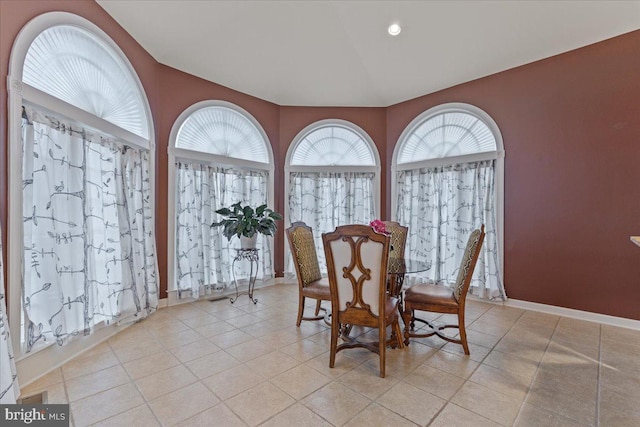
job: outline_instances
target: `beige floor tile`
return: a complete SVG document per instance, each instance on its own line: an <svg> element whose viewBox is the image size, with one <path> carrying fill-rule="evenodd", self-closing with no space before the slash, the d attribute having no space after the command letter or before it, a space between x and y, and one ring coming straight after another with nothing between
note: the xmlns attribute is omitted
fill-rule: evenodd
<svg viewBox="0 0 640 427"><path fill-rule="evenodd" d="M451 398L464 383L464 379L424 364L423 364L406 376L403 381L431 394L438 396L443 399L447 400Z"/></svg>
<svg viewBox="0 0 640 427"><path fill-rule="evenodd" d="M410 373L416 368L422 364L430 357L438 351L437 349L429 346L417 343L412 343L403 349L387 349L386 356L386 373L398 378L402 378ZM373 364L376 368L378 365L377 355L371 352L372 358L369 364Z"/></svg>
<svg viewBox="0 0 640 427"><path fill-rule="evenodd" d="M316 427L329 427L332 425L324 420L312 411L300 404L296 404L286 409L267 421L260 425L263 427L289 427L293 426Z"/></svg>
<svg viewBox="0 0 640 427"><path fill-rule="evenodd" d="M341 352L336 355L335 363L333 368L329 368L329 351L303 363L306 365L333 379L337 378L343 375L361 365L363 362L350 357L347 357ZM389 366L387 363L387 370Z"/></svg>
<svg viewBox="0 0 640 427"><path fill-rule="evenodd" d="M512 375L516 375L531 380L534 376L538 368L539 362L536 362L517 353L505 353L495 350L493 350L483 361L483 365L488 365L506 372Z"/></svg>
<svg viewBox="0 0 640 427"><path fill-rule="evenodd" d="M71 403L70 407L75 425L80 426L86 426L111 417L143 404L144 400L134 385L129 383L88 397Z"/></svg>
<svg viewBox="0 0 640 427"><path fill-rule="evenodd" d="M195 328L193 329L204 337L208 338L212 338L228 332L237 331L235 327L224 321L217 320L219 321Z"/></svg>
<svg viewBox="0 0 640 427"><path fill-rule="evenodd" d="M118 358L114 354L113 352L106 352L91 356L81 356L68 362L62 366L62 370L65 380L67 380L108 368L119 364Z"/></svg>
<svg viewBox="0 0 640 427"><path fill-rule="evenodd" d="M146 329L150 331L151 335L155 338L162 337L163 334L172 334L181 332L190 329L186 324L171 315L171 318L163 320L159 322L149 324Z"/></svg>
<svg viewBox="0 0 640 427"><path fill-rule="evenodd" d="M478 362L473 361L470 357L461 355L454 354L444 351L438 351L425 361L424 364L448 373L465 379L468 378L479 365Z"/></svg>
<svg viewBox="0 0 640 427"><path fill-rule="evenodd" d="M194 304L190 304L181 304L170 307L166 309L169 313L180 320L186 319L199 316L207 313Z"/></svg>
<svg viewBox="0 0 640 427"><path fill-rule="evenodd" d="M472 382L466 382L453 398L450 402L455 404L505 426L511 425L514 421L521 405L522 399L502 394Z"/></svg>
<svg viewBox="0 0 640 427"><path fill-rule="evenodd" d="M143 341L133 343L118 347L113 350L121 364L138 359L164 351L164 347L155 339L150 339Z"/></svg>
<svg viewBox="0 0 640 427"><path fill-rule="evenodd" d="M22 388L22 395L47 390L50 403L66 403L71 396L72 426L83 427L90 424L143 426L180 424L184 426L226 425L230 426L263 423L267 425L377 425L486 426L499 424L523 426L566 427L595 425L620 427L640 425L640 358L640 331L626 329L468 300L467 319L471 356L462 355L462 347L437 338L413 339L405 350L386 349L386 379L378 378L379 356L364 349L349 349L337 354L335 368L329 368L330 328L322 322L305 322L295 328L298 286L296 282L260 289L259 302L255 306L245 297L233 305L227 300L194 302L160 310L145 320L127 328L40 379ZM364 340L376 340L376 334L365 328L354 328L352 335ZM420 313L437 322L456 321L455 316ZM144 396L148 396L154 407L145 404ZM526 397L526 385L532 385Z"/></svg>
<svg viewBox="0 0 640 427"><path fill-rule="evenodd" d="M429 426L434 427L497 427L501 425L484 417L454 404L448 403Z"/></svg>
<svg viewBox="0 0 640 427"><path fill-rule="evenodd" d="M603 427L636 427L640 426L640 413L627 410L620 410L601 406L600 409L598 426Z"/></svg>
<svg viewBox="0 0 640 427"><path fill-rule="evenodd" d="M343 385L336 382L332 382L324 387L308 396L301 401L302 404L334 425L342 425L348 421L360 412L372 402L369 399Z"/></svg>
<svg viewBox="0 0 640 427"><path fill-rule="evenodd" d="M491 350L488 348L468 342L468 345L470 353L469 355L465 355L462 345L454 343L448 342L441 350L462 356L468 356L472 360L478 362L482 362Z"/></svg>
<svg viewBox="0 0 640 427"><path fill-rule="evenodd" d="M491 349L501 340L501 336L497 336L474 330L467 329L467 342Z"/></svg>
<svg viewBox="0 0 640 427"><path fill-rule="evenodd" d="M420 425L427 425L446 403L446 400L424 391L404 382L400 382L383 395L376 400L377 403L407 419Z"/></svg>
<svg viewBox="0 0 640 427"><path fill-rule="evenodd" d="M193 330L189 329L184 331L176 333L165 333L158 337L159 342L166 348L172 349L172 348L184 346L191 343L202 340L207 340L205 338Z"/></svg>
<svg viewBox="0 0 640 427"><path fill-rule="evenodd" d="M180 389L173 393L162 396L150 402L149 406L160 421L165 426L172 425L185 420L213 406L217 405L220 401L214 394L201 383L196 383Z"/></svg>
<svg viewBox="0 0 640 427"><path fill-rule="evenodd" d="M177 424L178 427L199 427L217 425L227 427L243 427L247 425L235 415L227 406L221 403Z"/></svg>
<svg viewBox="0 0 640 427"><path fill-rule="evenodd" d="M387 373L384 379L378 375L379 368L372 369L365 364L363 364L350 371L336 380L370 399L374 400L386 392L396 384L400 380Z"/></svg>
<svg viewBox="0 0 640 427"><path fill-rule="evenodd" d="M327 348L325 344L318 343L308 338L292 343L280 349L281 352L289 355L299 361L303 362L311 359L326 352Z"/></svg>
<svg viewBox="0 0 640 427"><path fill-rule="evenodd" d="M272 384L265 382L234 397L224 403L245 422L251 426L257 425L272 417L295 403L295 400Z"/></svg>
<svg viewBox="0 0 640 427"><path fill-rule="evenodd" d="M199 340L192 343L170 349L172 354L183 363L185 363L220 350L220 348L207 340Z"/></svg>
<svg viewBox="0 0 640 427"><path fill-rule="evenodd" d="M236 366L240 364L240 362L226 352L221 350L186 363L185 366L199 379L203 379L215 374Z"/></svg>
<svg viewBox="0 0 640 427"><path fill-rule="evenodd" d="M281 348L296 342L304 339L304 337L293 329L289 329L287 330L279 330L267 333L259 337L259 339L277 349Z"/></svg>
<svg viewBox="0 0 640 427"><path fill-rule="evenodd" d="M329 383L331 379L312 368L305 365L300 365L282 373L271 379L271 382L291 396L299 400Z"/></svg>
<svg viewBox="0 0 640 427"><path fill-rule="evenodd" d="M542 369L538 372L527 398L527 403L561 415L586 426L595 425L596 419L596 383L590 384L583 379L576 375L568 375L563 379L562 367L552 370Z"/></svg>
<svg viewBox="0 0 640 427"><path fill-rule="evenodd" d="M514 425L517 427L537 427L541 426L548 427L579 427L583 425L575 422L556 413L525 403L522 407Z"/></svg>
<svg viewBox="0 0 640 427"><path fill-rule="evenodd" d="M242 343L225 349L228 353L240 361L244 362L272 352L273 348L264 342L254 338L254 339Z"/></svg>
<svg viewBox="0 0 640 427"><path fill-rule="evenodd" d="M105 420L98 422L91 427L121 427L126 426L145 427L161 426L147 404L142 405Z"/></svg>
<svg viewBox="0 0 640 427"><path fill-rule="evenodd" d="M514 324L516 320L510 321L497 321L493 318L485 315L480 318L467 326L467 330L471 331L475 331L494 336L498 338L504 336L511 328Z"/></svg>
<svg viewBox="0 0 640 427"><path fill-rule="evenodd" d="M361 412L344 425L350 427L355 427L359 426L363 427L380 426L409 427L415 427L416 424L382 406L375 403L372 403Z"/></svg>
<svg viewBox="0 0 640 427"><path fill-rule="evenodd" d="M66 384L68 399L72 402L86 397L130 382L129 376L121 365L117 365L112 367L68 380Z"/></svg>
<svg viewBox="0 0 640 427"><path fill-rule="evenodd" d="M203 313L196 316L187 318L182 320L182 322L191 328L194 329L221 321L218 318L210 314Z"/></svg>
<svg viewBox="0 0 640 427"><path fill-rule="evenodd" d="M208 340L223 349L227 349L231 347L254 339L253 336L244 332L231 327L233 329L228 331L213 335L208 337Z"/></svg>
<svg viewBox="0 0 640 427"><path fill-rule="evenodd" d="M161 396L179 389L197 381L197 379L184 365L177 365L177 366L167 369L145 377L136 380L135 383L146 400L149 401Z"/></svg>
<svg viewBox="0 0 640 427"><path fill-rule="evenodd" d="M278 351L277 351L260 356L245 363L245 364L250 371L257 373L267 378L273 377L298 365L300 362L285 354Z"/></svg>
<svg viewBox="0 0 640 427"><path fill-rule="evenodd" d="M601 328L602 335L602 339L604 343L617 343L629 344L637 346L640 346L640 331L626 328L619 327L608 325L602 325Z"/></svg>
<svg viewBox="0 0 640 427"><path fill-rule="evenodd" d="M253 372L244 365L239 365L220 372L202 380L203 383L222 400L224 401L238 394L256 386L266 381L266 378Z"/></svg>
<svg viewBox="0 0 640 427"><path fill-rule="evenodd" d="M484 364L477 369L469 379L470 381L506 395L512 396L517 398L523 400L527 393L531 382L530 378L523 377L506 372Z"/></svg>
<svg viewBox="0 0 640 427"><path fill-rule="evenodd" d="M167 350L163 350L157 353L122 364L133 380L138 379L175 366L180 364L179 360L168 351Z"/></svg>

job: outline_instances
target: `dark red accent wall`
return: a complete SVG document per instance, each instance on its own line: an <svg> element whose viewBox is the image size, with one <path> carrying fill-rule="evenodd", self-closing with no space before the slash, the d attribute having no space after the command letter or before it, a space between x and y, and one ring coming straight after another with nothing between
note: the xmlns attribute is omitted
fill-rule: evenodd
<svg viewBox="0 0 640 427"><path fill-rule="evenodd" d="M377 145L382 163L382 218L390 218L390 164L394 147L401 132L414 117L430 107L446 102L466 102L480 107L494 118L501 130L505 144L505 282L508 295L513 298L640 320L640 252L628 239L640 232L640 30L564 54L386 108L348 108L282 107L198 78L158 63L94 1L1 1L0 5L0 217L5 248L7 220L7 98L6 83L11 47L18 32L33 17L49 11L67 11L84 17L99 26L120 46L135 68L143 84L151 106L156 131L156 227L162 298L167 296L167 148L171 128L178 115L192 104L209 98L235 103L248 111L261 123L271 142L275 159L276 209L284 213L284 160L290 143L300 130L319 119L336 118L354 122L368 133ZM283 234L281 229L276 237L276 273L284 271Z"/></svg>
<svg viewBox="0 0 640 427"><path fill-rule="evenodd" d="M640 30L612 39L389 107L387 126L387 151L390 156L403 129L418 114L438 104L450 102L463 102L476 105L491 115L501 129L505 147L505 282L507 294L512 298L640 320L640 250L630 242L629 235L640 234Z"/></svg>

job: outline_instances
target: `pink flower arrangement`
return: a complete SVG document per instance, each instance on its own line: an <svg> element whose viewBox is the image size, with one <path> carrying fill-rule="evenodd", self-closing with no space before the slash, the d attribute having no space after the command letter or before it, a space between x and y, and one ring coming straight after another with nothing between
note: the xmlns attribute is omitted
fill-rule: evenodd
<svg viewBox="0 0 640 427"><path fill-rule="evenodd" d="M389 234L386 229L385 223L378 219L374 219L376 220L371 221L369 225L377 232L383 234Z"/></svg>

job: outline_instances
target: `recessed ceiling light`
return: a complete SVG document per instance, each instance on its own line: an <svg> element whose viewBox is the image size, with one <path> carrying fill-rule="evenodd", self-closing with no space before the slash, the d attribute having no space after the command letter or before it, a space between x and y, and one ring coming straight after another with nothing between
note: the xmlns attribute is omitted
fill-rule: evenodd
<svg viewBox="0 0 640 427"><path fill-rule="evenodd" d="M401 31L401 28L399 24L395 23L392 23L388 28L388 33L393 36L397 36Z"/></svg>

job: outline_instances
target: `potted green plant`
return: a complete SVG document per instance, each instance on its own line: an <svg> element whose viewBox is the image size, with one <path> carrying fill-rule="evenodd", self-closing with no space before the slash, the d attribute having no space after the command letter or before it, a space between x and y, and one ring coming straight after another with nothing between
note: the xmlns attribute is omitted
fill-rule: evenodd
<svg viewBox="0 0 640 427"><path fill-rule="evenodd" d="M240 237L242 249L254 249L258 233L273 237L277 229L276 221L282 219L282 215L268 208L266 204L261 205L254 209L249 205L243 206L240 201L227 207L216 210L216 213L226 217L220 221L212 223L210 227L223 227L222 232L225 237L230 241L234 235Z"/></svg>

